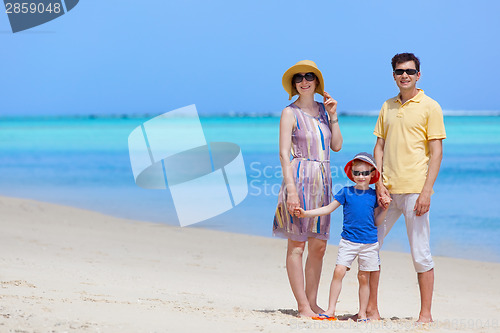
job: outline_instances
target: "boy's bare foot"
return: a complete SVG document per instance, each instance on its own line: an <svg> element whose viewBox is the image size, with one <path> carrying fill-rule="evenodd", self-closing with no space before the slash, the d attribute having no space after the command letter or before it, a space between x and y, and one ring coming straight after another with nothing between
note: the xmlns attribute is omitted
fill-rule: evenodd
<svg viewBox="0 0 500 333"><path fill-rule="evenodd" d="M324 310L317 305L315 304L313 305L311 305L311 307L312 311L313 311L318 314L320 313L324 313Z"/></svg>
<svg viewBox="0 0 500 333"><path fill-rule="evenodd" d="M334 312L330 312L326 311L328 312L323 312L319 314L319 316L323 316L331 318L334 320L337 320L334 314Z"/></svg>

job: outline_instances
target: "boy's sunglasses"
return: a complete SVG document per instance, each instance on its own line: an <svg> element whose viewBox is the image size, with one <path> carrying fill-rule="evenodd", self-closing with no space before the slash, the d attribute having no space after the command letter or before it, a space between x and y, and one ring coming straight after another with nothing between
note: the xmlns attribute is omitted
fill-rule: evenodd
<svg viewBox="0 0 500 333"><path fill-rule="evenodd" d="M371 175L369 174L375 170L376 169L373 169L369 171L360 171L352 170L353 175L356 176L366 176Z"/></svg>
<svg viewBox="0 0 500 333"><path fill-rule="evenodd" d="M405 72L409 75L413 75L419 72L415 69L395 69L394 72L397 75L401 75Z"/></svg>
<svg viewBox="0 0 500 333"><path fill-rule="evenodd" d="M313 81L316 79L316 75L314 73L310 72L303 75L299 74L295 74L293 77L293 81L294 83L298 83L302 82L304 78L308 81Z"/></svg>

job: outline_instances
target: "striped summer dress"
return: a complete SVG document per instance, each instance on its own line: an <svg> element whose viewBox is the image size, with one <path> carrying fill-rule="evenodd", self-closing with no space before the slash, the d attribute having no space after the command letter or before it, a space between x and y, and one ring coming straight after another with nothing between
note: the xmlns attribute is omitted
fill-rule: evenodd
<svg viewBox="0 0 500 333"><path fill-rule="evenodd" d="M293 110L296 120L292 134L292 142L291 153L293 157L291 164L296 187L301 207L306 210L322 207L329 204L332 197L331 192L332 181L330 171L330 149L331 131L329 125L328 116L323 104L318 102L320 111L319 117L313 117L303 111L293 103L288 106ZM273 235L290 239L296 241L305 241L310 237L326 240L329 238L330 220L330 215L307 218L300 218L290 215L286 206L287 193L283 181L278 197L278 202L273 225Z"/></svg>

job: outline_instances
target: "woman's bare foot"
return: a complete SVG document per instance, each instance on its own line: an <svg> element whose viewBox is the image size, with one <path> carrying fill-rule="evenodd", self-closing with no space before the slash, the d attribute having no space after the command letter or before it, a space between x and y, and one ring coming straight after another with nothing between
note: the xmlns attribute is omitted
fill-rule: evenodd
<svg viewBox="0 0 500 333"><path fill-rule="evenodd" d="M307 317L309 318L317 316L318 314L313 311L309 306L305 306L298 309L299 313L299 317Z"/></svg>

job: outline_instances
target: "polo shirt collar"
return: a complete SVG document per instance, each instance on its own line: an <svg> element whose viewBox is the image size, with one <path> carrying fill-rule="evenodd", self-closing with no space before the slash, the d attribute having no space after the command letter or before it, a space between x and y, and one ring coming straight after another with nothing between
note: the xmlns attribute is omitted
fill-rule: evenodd
<svg viewBox="0 0 500 333"><path fill-rule="evenodd" d="M421 101L424 96L424 91L421 89L416 88L420 91L415 96L406 102L407 103L411 101L418 103ZM394 98L394 102L402 104L401 101L400 94L399 94Z"/></svg>

